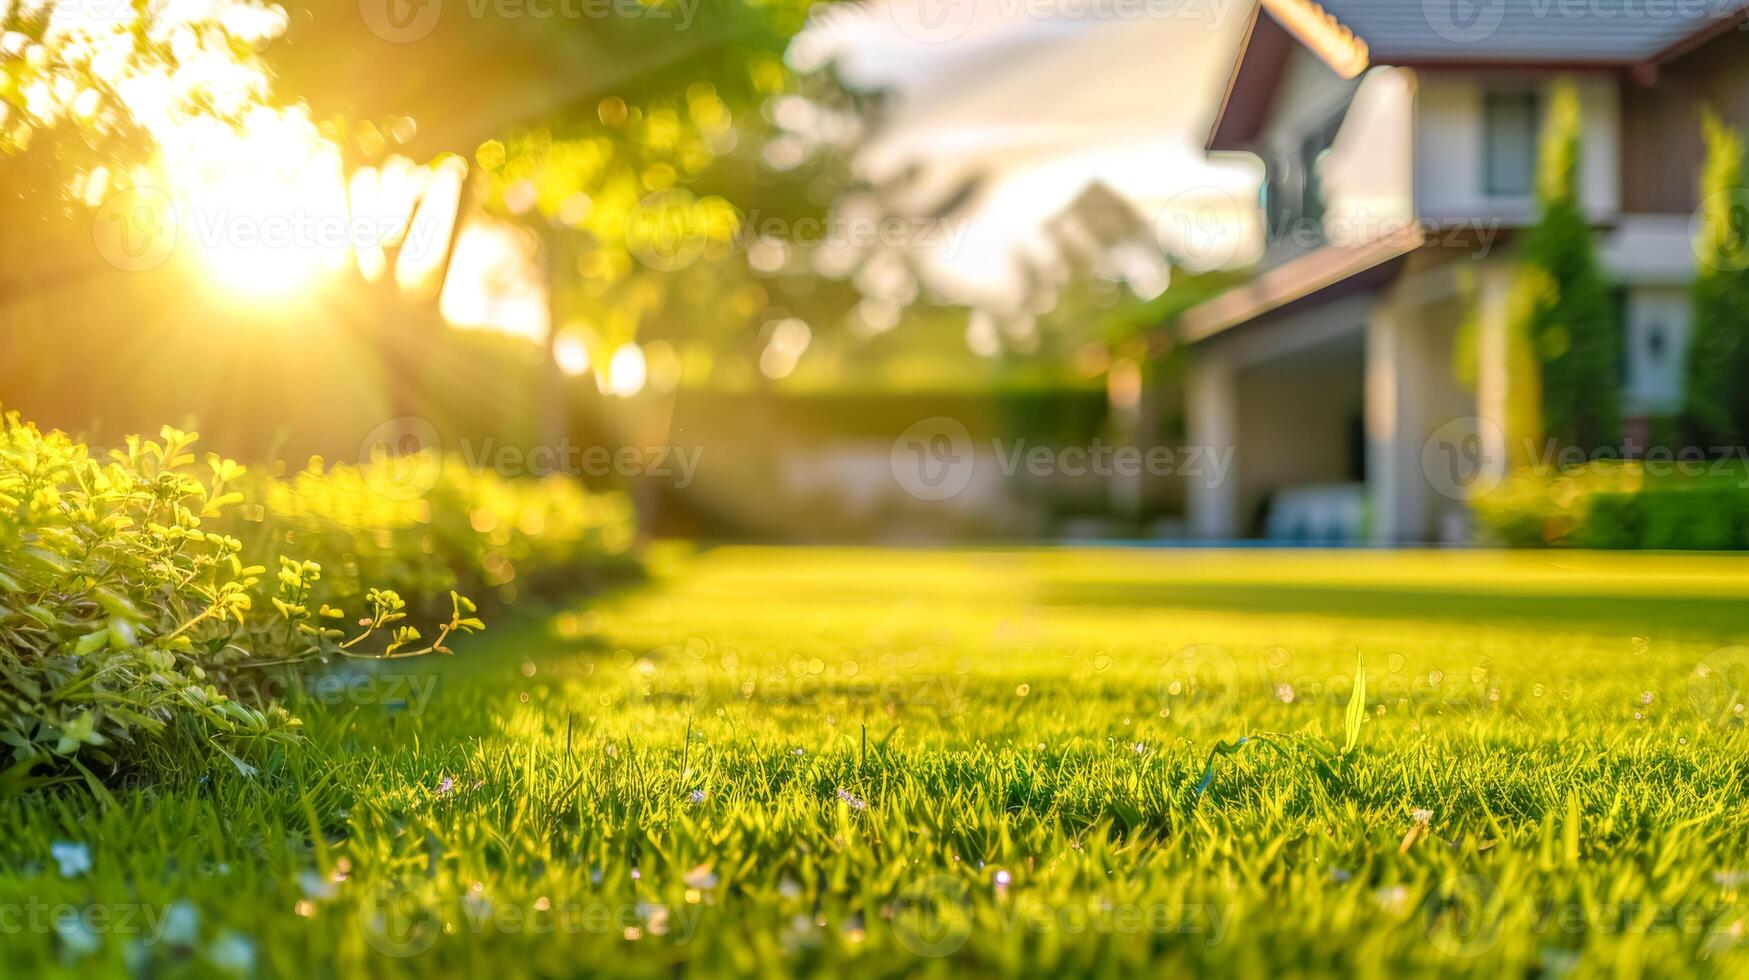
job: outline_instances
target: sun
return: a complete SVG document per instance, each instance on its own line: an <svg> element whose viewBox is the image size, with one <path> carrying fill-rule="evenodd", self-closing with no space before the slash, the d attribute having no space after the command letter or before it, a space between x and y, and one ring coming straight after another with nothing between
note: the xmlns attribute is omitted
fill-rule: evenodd
<svg viewBox="0 0 1749 980"><path fill-rule="evenodd" d="M266 298L298 293L346 270L363 229L349 213L344 172L339 149L301 114L263 108L250 113L240 126L194 120L166 149L165 158L179 237L186 242L214 283L230 293Z"/></svg>

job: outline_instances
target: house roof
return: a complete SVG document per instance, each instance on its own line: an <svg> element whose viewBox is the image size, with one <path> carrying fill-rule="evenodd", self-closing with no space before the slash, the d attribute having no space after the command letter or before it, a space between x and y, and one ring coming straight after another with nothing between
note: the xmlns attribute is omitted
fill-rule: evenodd
<svg viewBox="0 0 1749 980"><path fill-rule="evenodd" d="M1700 33L1741 20L1744 5L1741 1L1656 3L1643 0L1403 0L1322 0L1321 9L1367 44L1375 64L1445 62L1630 65L1655 59ZM1267 1L1265 7L1319 7L1310 0Z"/></svg>
<svg viewBox="0 0 1749 980"><path fill-rule="evenodd" d="M1426 241L1418 228L1354 246L1327 245L1305 253L1183 312L1177 324L1177 341L1190 345L1256 318L1346 284L1355 285L1367 274L1381 269L1421 247Z"/></svg>
<svg viewBox="0 0 1749 980"><path fill-rule="evenodd" d="M1321 57L1341 78L1354 78L1372 65L1628 69L1641 75L1744 22L1749 0L1712 0L1662 3L1643 0L1259 0L1208 141L1208 149L1235 149L1255 136L1295 42Z"/></svg>

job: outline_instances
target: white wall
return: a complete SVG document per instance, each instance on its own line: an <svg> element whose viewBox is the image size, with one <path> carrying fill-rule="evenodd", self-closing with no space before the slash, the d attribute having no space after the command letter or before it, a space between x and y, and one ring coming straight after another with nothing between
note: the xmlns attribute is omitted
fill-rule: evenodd
<svg viewBox="0 0 1749 980"><path fill-rule="evenodd" d="M1675 286L1689 284L1698 272L1690 214L1629 214L1622 216L1618 224L1603 235L1599 243L1599 259L1610 276L1623 284Z"/></svg>
<svg viewBox="0 0 1749 980"><path fill-rule="evenodd" d="M1321 123L1344 105L1354 91L1355 82L1339 76L1320 58L1296 43L1292 50L1269 115L1261 129L1259 143L1271 153L1294 152L1306 131L1313 125Z"/></svg>
<svg viewBox="0 0 1749 980"><path fill-rule="evenodd" d="M1535 215L1534 198L1507 199L1491 198L1484 191L1484 94L1491 89L1537 91L1546 110L1557 75L1498 72L1426 71L1419 77L1414 148L1416 201L1420 215L1437 220L1498 219L1511 223L1526 220ZM1587 210L1597 220L1611 220L1620 212L1620 110L1617 80L1611 75L1572 76L1579 92L1583 120L1581 190Z"/></svg>
<svg viewBox="0 0 1749 980"><path fill-rule="evenodd" d="M1377 68L1364 75L1321 171L1326 208L1324 224L1327 240L1338 245L1361 244L1402 230L1414 215L1413 140L1415 73L1399 68Z"/></svg>

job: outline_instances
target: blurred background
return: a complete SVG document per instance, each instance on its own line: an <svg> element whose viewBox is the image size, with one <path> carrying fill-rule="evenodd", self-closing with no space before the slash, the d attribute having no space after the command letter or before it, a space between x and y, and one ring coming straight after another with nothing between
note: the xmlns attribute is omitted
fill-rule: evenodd
<svg viewBox="0 0 1749 980"><path fill-rule="evenodd" d="M1700 199L1707 107L1743 115L1740 10L1733 4L1592 34L1551 20L1453 23L1375 3L951 0L810 3L805 0L167 0L0 1L0 405L105 445L166 422L200 429L208 449L296 470L312 456L358 462L382 448L429 447L510 476L551 472L631 493L644 534L779 540L1083 539L1470 542L1475 481L1493 491L1512 468L1515 399L1568 384L1629 392L1611 427L1576 430L1552 409L1536 423L1582 450L1696 444L1718 459L1737 431L1698 442L1680 427L1688 313L1696 237L1712 227ZM1530 186L1548 168L1578 175L1608 295L1608 352L1583 363L1544 343L1526 383L1510 383L1513 341L1470 323L1469 309L1508 309L1512 278L1491 272L1561 199ZM1551 543L1583 520L1542 482L1511 517L1528 543ZM1546 159L1564 88L1577 70L1584 163ZM1631 152L1648 120L1663 120L1686 162L1654 175ZM1458 450L1459 487L1429 472L1428 448ZM1488 185L1480 204L1451 192L1469 174ZM1727 198L1717 224L1742 235L1738 198ZM1713 546L1734 546L1749 527L1730 522ZM1427 322L1411 342L1385 326ZM1115 446L1158 465L1122 466Z"/></svg>

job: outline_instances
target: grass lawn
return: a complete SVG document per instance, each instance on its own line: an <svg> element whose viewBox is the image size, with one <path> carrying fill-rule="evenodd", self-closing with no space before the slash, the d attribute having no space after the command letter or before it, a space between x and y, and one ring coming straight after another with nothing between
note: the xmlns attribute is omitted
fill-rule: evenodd
<svg viewBox="0 0 1749 980"><path fill-rule="evenodd" d="M585 606L496 624L450 659L395 662L311 691L300 708L310 743L252 777L230 770L119 794L107 805L76 794L0 801L0 975L246 973L267 976L610 974L1043 974L1268 976L1330 970L1375 977L1411 972L1748 974L1749 743L1740 709L1749 642L1749 558L1629 555L734 549L658 555L652 586ZM1365 657L1365 719L1355 751L1340 755L1357 656ZM1217 742L1270 733L1213 760Z"/></svg>

